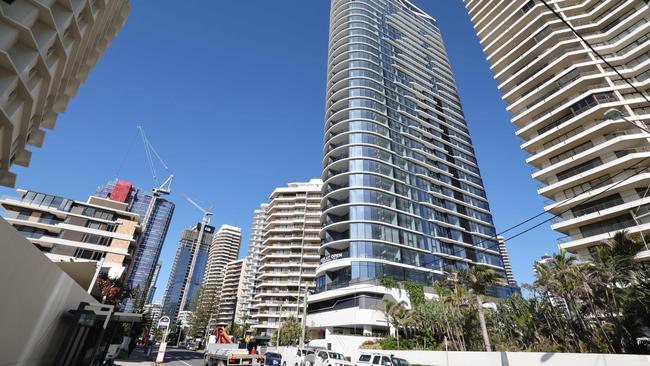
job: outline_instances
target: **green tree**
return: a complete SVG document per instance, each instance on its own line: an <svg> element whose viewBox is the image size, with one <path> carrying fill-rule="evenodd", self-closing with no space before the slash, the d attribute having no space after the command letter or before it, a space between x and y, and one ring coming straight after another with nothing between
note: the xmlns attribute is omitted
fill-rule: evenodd
<svg viewBox="0 0 650 366"><path fill-rule="evenodd" d="M396 302L390 299L384 299L384 306L383 310L387 322L395 328L396 342L398 350L400 347L400 330L405 327L414 323L415 321L414 313L406 308L406 303L402 302Z"/></svg>
<svg viewBox="0 0 650 366"><path fill-rule="evenodd" d="M301 336L301 322L299 318L294 317L290 317L280 324L279 330L277 329L273 331L270 341L273 345L278 346L283 346L297 344ZM277 344L278 336L277 331L281 332L280 333L279 338L279 344ZM306 332L308 336L309 330L307 327Z"/></svg>
<svg viewBox="0 0 650 366"><path fill-rule="evenodd" d="M484 295L487 288L497 283L500 277L491 269L482 265L476 265L467 270L463 270L458 273L458 277L461 283L465 285L469 290L473 292L476 300L477 311L482 335L486 351L491 353L491 345L486 322L481 295Z"/></svg>
<svg viewBox="0 0 650 366"><path fill-rule="evenodd" d="M188 331L188 335L194 338L204 338L211 312L210 314L210 301L203 297L207 296L204 291L203 287L199 287L192 298L190 305L190 309L192 309L192 313L190 317L190 327Z"/></svg>
<svg viewBox="0 0 650 366"><path fill-rule="evenodd" d="M234 322L232 323L226 327L226 333L230 336L240 339L244 337L243 329L238 323Z"/></svg>

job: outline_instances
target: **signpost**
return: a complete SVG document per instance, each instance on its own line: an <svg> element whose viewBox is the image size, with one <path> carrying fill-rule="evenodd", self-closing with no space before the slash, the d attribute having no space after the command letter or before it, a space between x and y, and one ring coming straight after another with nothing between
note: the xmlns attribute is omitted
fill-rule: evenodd
<svg viewBox="0 0 650 366"><path fill-rule="evenodd" d="M160 344L156 360L157 363L161 363L164 362L164 354L166 350L166 344L167 346L166 338L167 338L171 321L168 316L164 316L159 319L157 327L163 331L163 338Z"/></svg>

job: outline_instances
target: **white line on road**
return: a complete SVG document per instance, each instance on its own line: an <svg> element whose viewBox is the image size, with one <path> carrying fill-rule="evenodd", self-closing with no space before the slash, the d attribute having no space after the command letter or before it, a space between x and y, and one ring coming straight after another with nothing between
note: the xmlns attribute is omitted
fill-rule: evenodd
<svg viewBox="0 0 650 366"><path fill-rule="evenodd" d="M192 366L192 365L184 361L180 360L177 361L179 361L186 365L191 366Z"/></svg>

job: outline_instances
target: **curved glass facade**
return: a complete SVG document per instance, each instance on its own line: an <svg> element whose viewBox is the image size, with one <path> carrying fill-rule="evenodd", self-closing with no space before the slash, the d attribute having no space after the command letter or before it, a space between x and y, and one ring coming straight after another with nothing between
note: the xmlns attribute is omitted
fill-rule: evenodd
<svg viewBox="0 0 650 366"><path fill-rule="evenodd" d="M489 208L476 159L441 36L435 21L407 1L395 0L333 0L331 10L323 179L321 267L317 271L317 285L320 292L383 277L388 277L425 284L444 277L446 272L464 269L476 263L486 264L505 277Z"/></svg>

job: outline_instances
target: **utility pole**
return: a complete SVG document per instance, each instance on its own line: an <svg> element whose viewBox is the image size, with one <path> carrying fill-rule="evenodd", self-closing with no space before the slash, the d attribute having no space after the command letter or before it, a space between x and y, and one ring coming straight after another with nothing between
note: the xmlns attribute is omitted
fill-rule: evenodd
<svg viewBox="0 0 650 366"><path fill-rule="evenodd" d="M210 325L212 321L212 317L213 317L212 313L211 313L207 324L206 325L205 337L204 338L206 346L208 342L209 332Z"/></svg>
<svg viewBox="0 0 650 366"><path fill-rule="evenodd" d="M212 213L204 209L196 203L193 199L186 195L185 196L186 200L198 209L203 212L202 222L201 222L197 239L192 255L192 258L187 279L185 284L182 298L180 304L179 308L179 312L184 310L184 307L187 301L187 297L192 280L193 274L195 267L196 261L200 247L201 246L206 226L209 224Z"/></svg>
<svg viewBox="0 0 650 366"><path fill-rule="evenodd" d="M276 347L279 347L280 339L281 328L282 322L282 314L284 302L280 305L279 321L277 334L276 339Z"/></svg>
<svg viewBox="0 0 650 366"><path fill-rule="evenodd" d="M307 286L305 286L305 291L303 305L303 312L301 322L301 335L299 345L300 349L304 348L305 339L306 327L307 305L307 299L309 291Z"/></svg>

